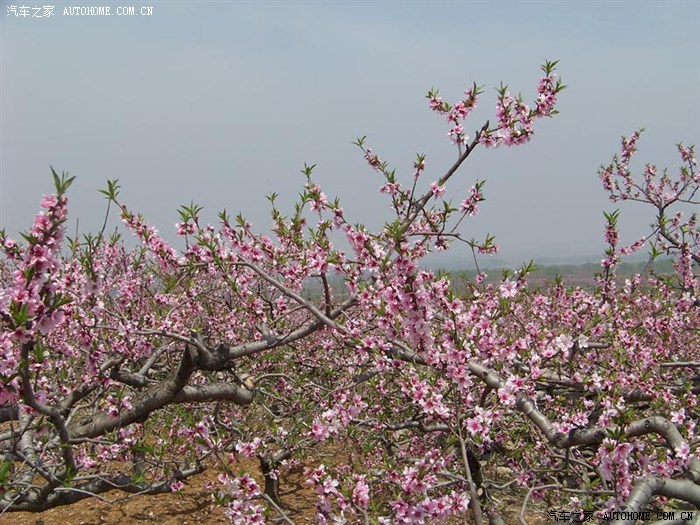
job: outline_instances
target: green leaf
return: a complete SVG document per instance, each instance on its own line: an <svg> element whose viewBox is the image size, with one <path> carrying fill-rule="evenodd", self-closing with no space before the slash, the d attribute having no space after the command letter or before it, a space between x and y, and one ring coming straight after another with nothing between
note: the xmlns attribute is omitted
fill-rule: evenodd
<svg viewBox="0 0 700 525"><path fill-rule="evenodd" d="M116 201L119 194L120 187L118 184L118 179L112 180L107 180L107 190L98 190L101 194L105 195L106 198L111 201Z"/></svg>
<svg viewBox="0 0 700 525"><path fill-rule="evenodd" d="M218 213L218 217L224 226L229 226L230 221L230 217L225 209Z"/></svg>
<svg viewBox="0 0 700 525"><path fill-rule="evenodd" d="M59 196L63 195L71 185L75 177L68 177L66 173L62 173L60 177L52 167L50 167L52 174L56 191Z"/></svg>
<svg viewBox="0 0 700 525"><path fill-rule="evenodd" d="M312 174L312 173L316 166L316 164L311 165L307 165L305 162L304 167L301 171L308 179Z"/></svg>
<svg viewBox="0 0 700 525"><path fill-rule="evenodd" d="M15 325L17 327L24 325L29 319L28 310L28 305L25 303L19 303L13 300L10 304L10 315L11 315Z"/></svg>
<svg viewBox="0 0 700 525"><path fill-rule="evenodd" d="M366 139L366 134L365 136L359 137L353 142L351 143L357 146L362 148Z"/></svg>

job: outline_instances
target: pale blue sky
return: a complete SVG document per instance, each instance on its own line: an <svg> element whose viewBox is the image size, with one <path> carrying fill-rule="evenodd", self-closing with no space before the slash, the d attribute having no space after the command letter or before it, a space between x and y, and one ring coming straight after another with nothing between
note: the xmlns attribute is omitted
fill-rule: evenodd
<svg viewBox="0 0 700 525"><path fill-rule="evenodd" d="M595 173L618 149L619 136L646 126L637 167L648 161L677 169L676 142L700 143L700 2L287 2L182 1L53 3L55 16L42 19L7 16L7 6L22 4L3 0L0 16L0 226L13 234L30 226L42 194L52 191L49 165L78 177L70 192L71 232L80 216L80 231L97 230L105 204L98 192L107 179L120 178L123 199L133 210L141 212L170 239L179 205L194 201L206 207L203 216L214 223L217 210L241 211L262 230L269 226L266 195L274 190L289 210L304 180L298 173L304 162L317 164L317 178L329 196L340 196L349 219L377 227L387 216L387 200L376 191L382 183L351 143L359 134L404 177L409 177L416 151L428 154L426 186L450 166L456 154L446 138L447 124L427 109L424 94L434 85L447 100L455 100L474 80L487 89L466 128L472 131L494 115L495 87L502 81L532 100L543 60L560 59L559 71L569 88L560 97L559 117L539 123L532 143L516 149L477 150L448 192L458 202L477 178L488 180L480 216L463 224L466 236L496 235L502 258L513 263L532 258L599 257L603 250L603 211L615 208L606 198ZM63 8L69 5L154 7L152 16L63 16ZM623 240L641 236L653 216L644 208L622 206ZM456 248L454 265L465 259L465 249Z"/></svg>

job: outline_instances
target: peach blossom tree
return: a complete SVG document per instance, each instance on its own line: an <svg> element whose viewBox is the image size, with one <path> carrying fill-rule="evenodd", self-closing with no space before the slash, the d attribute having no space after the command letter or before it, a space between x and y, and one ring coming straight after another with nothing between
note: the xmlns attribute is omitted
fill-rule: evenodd
<svg viewBox="0 0 700 525"><path fill-rule="evenodd" d="M700 236L695 215L686 219L676 205L694 206L700 177L692 147L678 146L683 164L677 179L648 165L639 181L630 166L639 134L623 140L623 153L599 173L613 200L637 200L655 210L655 229L633 246L620 246L616 212L606 214L607 251L595 289L528 286L529 265L490 284L482 273L459 293L448 278L420 266L426 254L464 242L477 254L498 249L491 235L481 242L464 236L463 225L484 199L484 182L478 181L453 204L447 187L475 148L523 145L532 138L536 120L556 114L557 97L564 87L547 62L532 106L499 87L495 119L468 136L464 124L483 91L475 83L455 105L443 101L435 89L428 93L429 108L446 119L458 159L439 176L431 177L425 155L417 155L407 178L396 173L360 138L355 143L380 179L392 213L380 231L372 231L348 219L338 200L330 200L313 178L313 166L304 166L303 191L292 214L284 215L271 194L272 233L258 233L244 217L220 213L218 226L201 223L198 205L182 206L176 230L184 248L178 250L120 199L118 183L111 181L103 193L139 243L135 249L103 231L77 239L64 238L69 178L53 173L56 192L40 201L43 209L20 243L2 234L0 365L0 512L39 511L117 490L141 495L180 490L187 479L217 461L224 469L216 495L233 524L262 523L270 517L291 522L280 486L289 467L304 464L311 487L318 493L318 523L435 523L470 514L477 523L502 521L502 492L521 487L523 522L530 502L541 499L552 507L598 518L623 507L631 512L678 504L700 505L700 469L696 449ZM621 258L645 245L675 259L676 276L640 275L621 283L615 273ZM263 482L232 466L239 457L256 458ZM346 450L331 462L317 461L319 450Z"/></svg>

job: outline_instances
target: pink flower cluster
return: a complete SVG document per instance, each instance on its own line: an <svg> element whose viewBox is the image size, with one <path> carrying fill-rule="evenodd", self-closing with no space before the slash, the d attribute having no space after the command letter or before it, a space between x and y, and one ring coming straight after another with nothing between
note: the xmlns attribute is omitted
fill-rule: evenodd
<svg viewBox="0 0 700 525"><path fill-rule="evenodd" d="M223 490L221 496L229 500L224 513L229 521L234 525L261 525L266 523L265 516L265 510L263 506L253 501L260 496L261 492L257 483L250 475L246 474L239 477L234 477L225 473L218 476L218 480L223 486Z"/></svg>
<svg viewBox="0 0 700 525"><path fill-rule="evenodd" d="M440 98L437 90L432 90L428 93L429 105L430 109L444 116L452 126L447 135L454 144L467 144L469 137L464 131L464 128L461 122L465 120L474 108L477 102L478 96L481 92L476 86L472 88L465 90L463 99L452 106Z"/></svg>
<svg viewBox="0 0 700 525"><path fill-rule="evenodd" d="M507 86L502 86L498 91L498 100L496 108L496 115L498 119L498 127L494 130L483 130L479 137L480 142L488 147L497 147L502 145L513 146L528 143L534 133L533 126L534 120L555 115L558 94L565 88L554 72L556 62L549 62L542 67L545 74L539 81L534 110L525 104L520 96L516 98L510 95Z"/></svg>

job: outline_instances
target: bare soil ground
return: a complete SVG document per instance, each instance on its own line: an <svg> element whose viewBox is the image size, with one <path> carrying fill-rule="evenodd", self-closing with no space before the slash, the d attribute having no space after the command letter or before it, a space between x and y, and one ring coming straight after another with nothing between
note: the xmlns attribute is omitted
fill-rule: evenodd
<svg viewBox="0 0 700 525"><path fill-rule="evenodd" d="M94 498L85 499L72 505L55 508L39 513L20 512L8 513L0 517L0 525L122 525L146 523L157 523L163 525L229 525L224 515L224 508L213 501L212 493L221 486L217 479L221 471L214 466L201 473L186 480L184 489L177 493L148 496L144 495L129 495L116 491L109 492L101 496L107 501ZM314 523L316 497L312 488L306 485L302 467L287 473L281 484L282 492L281 496L290 517L299 525ZM262 485L262 478L252 462L244 468L250 471Z"/></svg>
<svg viewBox="0 0 700 525"><path fill-rule="evenodd" d="M149 496L142 495L134 496L115 491L104 494L105 502L93 497L71 505L55 508L39 513L8 513L0 517L0 525L123 525L156 523L160 525L230 525L224 514L224 508L212 501L212 492L220 486L217 477L221 471L214 465L202 473L186 480L184 489L178 493ZM307 483L301 466L283 474L281 481L281 498L289 517L298 525L306 525L316 523L314 506L317 500L315 492ZM524 495L517 493L498 496L502 515L507 525L519 525L518 516ZM548 522L546 511L542 506L530 506L527 518L528 525L542 525ZM241 466L254 475L262 487L262 478L253 461ZM450 521L450 525L473 523L473 519L469 516L461 520ZM270 523L284 523L279 520Z"/></svg>

